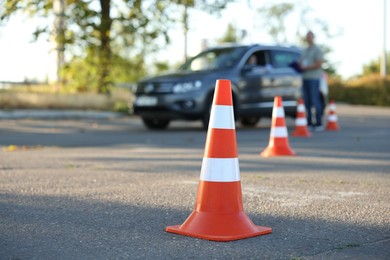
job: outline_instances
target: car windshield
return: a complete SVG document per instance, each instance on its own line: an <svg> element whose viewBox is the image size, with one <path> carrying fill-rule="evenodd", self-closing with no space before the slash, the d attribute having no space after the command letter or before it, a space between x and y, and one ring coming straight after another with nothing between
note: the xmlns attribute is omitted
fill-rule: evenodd
<svg viewBox="0 0 390 260"><path fill-rule="evenodd" d="M246 47L230 47L224 48L212 49L201 53L196 56L190 60L180 67L180 70L193 71L209 70L222 69L229 68L235 65L241 58L246 50Z"/></svg>

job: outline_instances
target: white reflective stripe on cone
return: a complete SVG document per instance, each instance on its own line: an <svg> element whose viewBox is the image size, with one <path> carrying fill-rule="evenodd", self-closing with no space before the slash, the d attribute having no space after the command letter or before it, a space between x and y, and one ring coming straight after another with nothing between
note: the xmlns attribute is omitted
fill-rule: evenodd
<svg viewBox="0 0 390 260"><path fill-rule="evenodd" d="M240 177L239 166L238 158L203 158L200 177L200 180L204 181L219 182L227 182L240 181Z"/></svg>
<svg viewBox="0 0 390 260"><path fill-rule="evenodd" d="M209 128L228 129L235 129L235 123L233 110L233 106L219 105L213 105L211 111L209 124ZM214 115L219 114L216 116Z"/></svg>
<svg viewBox="0 0 390 260"><path fill-rule="evenodd" d="M307 125L307 119L305 118L296 118L295 123L296 126L303 126Z"/></svg>
<svg viewBox="0 0 390 260"><path fill-rule="evenodd" d="M287 131L286 127L275 127L271 129L271 131L270 135L273 137L287 137L288 134Z"/></svg>
<svg viewBox="0 0 390 260"><path fill-rule="evenodd" d="M283 107L278 107L275 109L274 107L272 116L273 118L280 117L278 118L282 117L285 117L284 111Z"/></svg>
<svg viewBox="0 0 390 260"><path fill-rule="evenodd" d="M304 105L298 105L297 110L299 112L305 112L305 108Z"/></svg>
<svg viewBox="0 0 390 260"><path fill-rule="evenodd" d="M329 115L328 117L328 121L335 122L337 121L337 115Z"/></svg>
<svg viewBox="0 0 390 260"><path fill-rule="evenodd" d="M336 109L336 108L335 104L330 104L329 106L329 110L335 111Z"/></svg>

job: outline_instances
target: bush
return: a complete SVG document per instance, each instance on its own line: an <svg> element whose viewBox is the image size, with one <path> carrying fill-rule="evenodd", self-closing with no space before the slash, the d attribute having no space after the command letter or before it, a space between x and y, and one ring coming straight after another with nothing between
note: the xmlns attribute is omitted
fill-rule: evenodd
<svg viewBox="0 0 390 260"><path fill-rule="evenodd" d="M340 101L352 104L368 105L381 106L390 106L390 76L383 78L378 75L370 75L347 81L342 81L337 79L329 80L329 98L338 101Z"/></svg>
<svg viewBox="0 0 390 260"><path fill-rule="evenodd" d="M101 67L102 66L99 62L97 50L91 48L86 51L85 57L75 57L65 65L61 72L63 80L63 88L66 92L77 93L89 93L93 92L98 93L110 93L116 84L126 82L135 82L139 79L145 76L145 68L142 56L132 57L132 59L124 58L117 54L113 53L108 67L109 71L109 75L107 75L107 85L102 86L100 81Z"/></svg>
<svg viewBox="0 0 390 260"><path fill-rule="evenodd" d="M0 109L57 109L94 110L107 110L120 112L128 114L129 113L128 104L132 102L134 98L133 94L128 89L120 88L113 88L110 96L109 95L94 93L52 93L50 86L45 87L41 86L33 87L25 87L21 86L16 88L7 90L0 90Z"/></svg>

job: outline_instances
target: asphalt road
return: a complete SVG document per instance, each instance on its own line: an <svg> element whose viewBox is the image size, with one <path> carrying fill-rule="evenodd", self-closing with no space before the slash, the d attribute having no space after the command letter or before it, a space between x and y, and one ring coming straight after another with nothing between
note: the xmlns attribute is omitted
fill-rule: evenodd
<svg viewBox="0 0 390 260"><path fill-rule="evenodd" d="M274 228L272 234L230 242L212 242L164 232L166 226L184 223L194 206L206 135L199 123L175 122L167 131L146 131L138 118L112 117L49 119L7 118L0 121L0 259L390 259L390 109L340 105L337 111L341 131L314 133L312 138L289 138L291 147L299 154L295 157L262 158L258 155L268 144L270 120L264 120L255 128L243 128L236 125L244 209L255 224ZM294 129L293 120L287 119L289 133Z"/></svg>

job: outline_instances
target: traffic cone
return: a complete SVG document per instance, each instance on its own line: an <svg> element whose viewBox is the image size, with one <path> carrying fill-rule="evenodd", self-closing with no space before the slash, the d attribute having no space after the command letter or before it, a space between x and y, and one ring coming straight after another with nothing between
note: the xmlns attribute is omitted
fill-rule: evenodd
<svg viewBox="0 0 390 260"><path fill-rule="evenodd" d="M308 129L307 125L307 121L305 107L304 102L302 98L300 98L298 102L297 111L295 122L295 129L292 135L296 137L310 137L312 136Z"/></svg>
<svg viewBox="0 0 390 260"><path fill-rule="evenodd" d="M272 229L268 227L255 226L243 210L240 175L239 168L234 116L230 80L217 80L211 112L203 159L198 188L198 192L194 211L190 215L182 225L168 226L165 231L177 234L215 241L229 241L252 237L261 235L271 233Z"/></svg>
<svg viewBox="0 0 390 260"><path fill-rule="evenodd" d="M272 118L272 122L270 134L270 138L268 146L260 155L264 157L279 156L285 156L296 155L296 153L290 148L288 140L288 134L287 129L285 123L285 118L284 109L282 103L282 98L279 96L275 96L274 100L274 104Z"/></svg>
<svg viewBox="0 0 390 260"><path fill-rule="evenodd" d="M331 131L337 131L339 130L338 119L336 113L336 106L334 100L330 100L329 105L329 111L327 121L326 130Z"/></svg>

